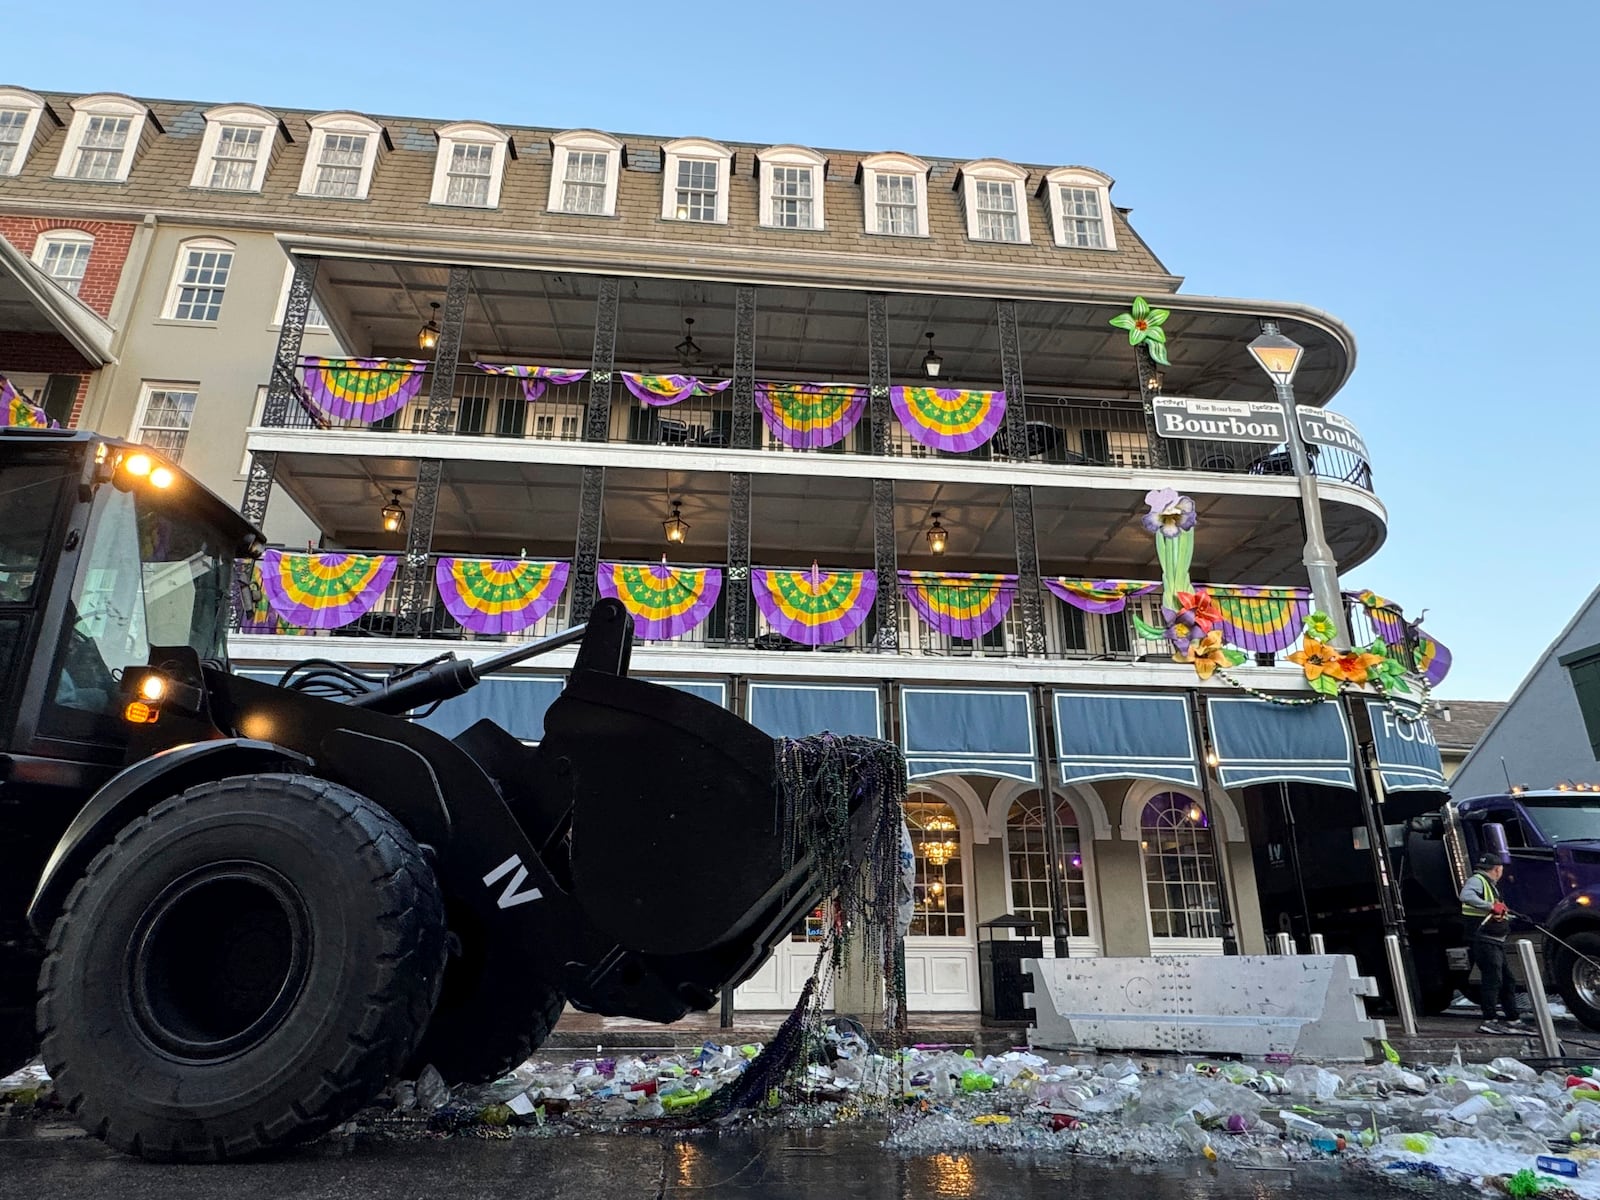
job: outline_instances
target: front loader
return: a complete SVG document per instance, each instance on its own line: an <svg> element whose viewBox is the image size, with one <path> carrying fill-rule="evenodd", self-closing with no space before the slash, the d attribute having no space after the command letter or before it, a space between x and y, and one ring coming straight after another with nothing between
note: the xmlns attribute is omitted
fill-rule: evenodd
<svg viewBox="0 0 1600 1200"><path fill-rule="evenodd" d="M239 515L154 452L85 433L0 430L0 922L0 1074L39 1050L61 1096L85 1125L116 1148L161 1159L228 1159L317 1135L372 1099L399 1071L433 1063L451 1083L492 1079L543 1042L566 1003L597 1013L671 1022L745 979L821 896L824 869L797 810L811 799L779 781L774 740L725 710L684 692L627 677L633 621L616 601L600 601L584 626L476 661L445 656L381 679L316 659L289 670L278 686L230 673L225 648L236 578L262 539ZM576 660L536 747L486 719L450 740L407 717L471 689L486 674L576 642ZM846 782L850 856L897 825L903 769L891 746L842 738L824 747Z"/></svg>

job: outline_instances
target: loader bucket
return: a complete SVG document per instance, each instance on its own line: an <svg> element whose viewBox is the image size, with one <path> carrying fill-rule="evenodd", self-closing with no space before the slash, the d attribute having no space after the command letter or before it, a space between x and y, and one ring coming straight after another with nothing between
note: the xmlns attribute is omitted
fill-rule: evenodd
<svg viewBox="0 0 1600 1200"><path fill-rule="evenodd" d="M534 790L563 792L571 807L571 866L574 898L589 923L631 950L647 956L678 956L730 951L787 931L761 927L813 886L804 859L795 870L785 870L783 805L775 781L775 741L723 708L676 689L595 671L576 671L545 717L545 734L538 751Z"/></svg>

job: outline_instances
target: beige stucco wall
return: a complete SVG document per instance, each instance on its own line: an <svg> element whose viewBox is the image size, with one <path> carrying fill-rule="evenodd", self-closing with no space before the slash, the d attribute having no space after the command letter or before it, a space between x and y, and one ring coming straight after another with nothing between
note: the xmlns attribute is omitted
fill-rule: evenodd
<svg viewBox="0 0 1600 1200"><path fill-rule="evenodd" d="M254 415L258 388L267 382L278 335L276 320L287 260L271 233L231 231L221 240L233 243L234 258L218 320L213 323L169 320L164 315L184 242L197 237L219 238L212 229L178 224L155 224L134 275L124 281L131 288L120 333L119 362L106 369L85 410L84 424L110 435L133 435L145 383L194 384L198 399L182 464L229 503L238 504L243 495L245 432ZM266 529L270 540L299 544L317 536L316 529L280 490L275 490ZM302 348L305 354L338 354L337 344L326 331L308 329Z"/></svg>

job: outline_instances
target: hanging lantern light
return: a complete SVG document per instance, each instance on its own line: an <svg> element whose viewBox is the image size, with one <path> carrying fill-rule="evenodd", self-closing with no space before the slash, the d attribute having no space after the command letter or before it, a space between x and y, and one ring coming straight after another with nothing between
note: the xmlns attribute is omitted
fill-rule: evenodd
<svg viewBox="0 0 1600 1200"><path fill-rule="evenodd" d="M390 533L397 533L404 529L406 519L404 510L400 503L401 493L399 489L393 489L391 499L381 508L380 513L384 530Z"/></svg>
<svg viewBox="0 0 1600 1200"><path fill-rule="evenodd" d="M436 348L441 331L438 321L438 313L441 306L438 302L431 302L432 316L420 329L418 335L418 343L421 350L430 352Z"/></svg>
<svg viewBox="0 0 1600 1200"><path fill-rule="evenodd" d="M928 340L928 350L923 358L922 363L925 374L929 379L936 379L940 377L943 363L942 357L935 352L933 343L935 335L933 331L929 331L925 335Z"/></svg>
<svg viewBox="0 0 1600 1200"><path fill-rule="evenodd" d="M663 523L666 540L669 544L678 545L684 544L690 527L688 523L683 520L680 513L681 501L673 500L671 504L671 514Z"/></svg>
<svg viewBox="0 0 1600 1200"><path fill-rule="evenodd" d="M676 345L675 349L679 365L686 367L693 367L699 363L701 356L701 349L693 339L692 330L694 319L686 317L684 321L684 338Z"/></svg>
<svg viewBox="0 0 1600 1200"><path fill-rule="evenodd" d="M933 523L926 533L930 554L938 556L946 552L948 533L940 523L941 513L934 511L931 515Z"/></svg>

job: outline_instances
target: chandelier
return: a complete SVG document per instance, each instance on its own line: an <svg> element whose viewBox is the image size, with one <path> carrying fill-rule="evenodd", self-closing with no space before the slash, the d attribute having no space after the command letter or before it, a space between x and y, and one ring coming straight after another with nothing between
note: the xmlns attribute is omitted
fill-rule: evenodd
<svg viewBox="0 0 1600 1200"><path fill-rule="evenodd" d="M952 841L941 841L923 843L924 854L931 865L942 867L959 855L959 843Z"/></svg>

